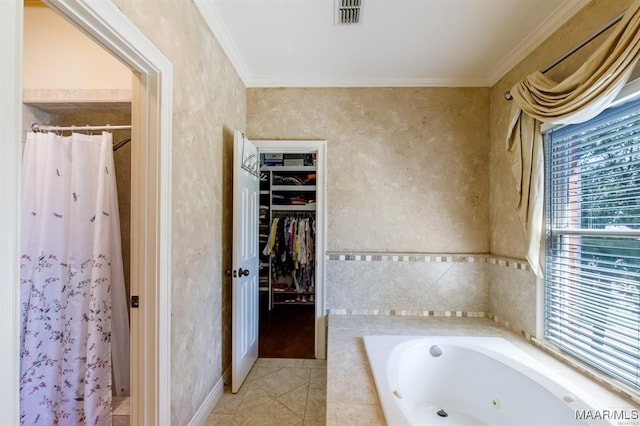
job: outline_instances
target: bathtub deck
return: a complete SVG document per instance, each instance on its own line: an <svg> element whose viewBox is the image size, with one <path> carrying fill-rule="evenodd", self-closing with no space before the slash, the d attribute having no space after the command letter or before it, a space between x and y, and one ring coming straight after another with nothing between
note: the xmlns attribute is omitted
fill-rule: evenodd
<svg viewBox="0 0 640 426"><path fill-rule="evenodd" d="M532 356L563 375L578 386L597 396L605 408L636 408L627 401L622 399L543 352L519 336L488 319L476 318L447 318L390 316L330 315L328 330L327 371L327 425L386 425L367 358L362 337L366 335L458 335L503 337Z"/></svg>

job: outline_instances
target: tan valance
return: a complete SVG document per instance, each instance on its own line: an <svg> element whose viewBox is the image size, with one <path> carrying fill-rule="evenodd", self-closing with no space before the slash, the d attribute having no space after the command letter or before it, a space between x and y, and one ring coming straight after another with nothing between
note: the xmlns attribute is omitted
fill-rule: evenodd
<svg viewBox="0 0 640 426"><path fill-rule="evenodd" d="M631 5L620 22L615 26L612 33L578 70L561 82L556 82L537 71L510 89L514 101L507 136L507 153L512 165L512 169L519 195L519 201L516 210L525 234L527 259L536 275L543 277L544 253L544 149L540 127L543 122L565 124L584 122L598 115L612 102L629 78L640 54L640 0L636 0Z"/></svg>

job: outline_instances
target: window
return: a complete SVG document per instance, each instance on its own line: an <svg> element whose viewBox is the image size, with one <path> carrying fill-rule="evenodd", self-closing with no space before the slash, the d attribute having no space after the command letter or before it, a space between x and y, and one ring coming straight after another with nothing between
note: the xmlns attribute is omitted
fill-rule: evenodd
<svg viewBox="0 0 640 426"><path fill-rule="evenodd" d="M640 387L639 371L640 367L640 101L633 101L605 111L586 123L562 127L547 134L545 151L546 213L546 238L544 314L544 340L563 351L637 391Z"/></svg>

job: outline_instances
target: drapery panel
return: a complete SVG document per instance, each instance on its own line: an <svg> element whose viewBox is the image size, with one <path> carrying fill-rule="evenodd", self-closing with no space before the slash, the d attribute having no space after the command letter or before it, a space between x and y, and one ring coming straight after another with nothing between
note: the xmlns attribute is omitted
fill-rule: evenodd
<svg viewBox="0 0 640 426"><path fill-rule="evenodd" d="M105 132L101 135L74 134L66 138L55 134L28 133L23 158L21 287L20 406L22 424L111 424L112 366L112 345L117 351L126 351L126 359L119 363L115 358L113 365L116 370L125 369L127 391L129 384L129 333L119 236L119 221L111 134ZM114 331L119 337L111 339Z"/></svg>
<svg viewBox="0 0 640 426"><path fill-rule="evenodd" d="M611 34L578 70L561 82L555 82L538 71L530 75L511 89L514 103L512 107L507 136L507 154L511 163L519 198L516 210L525 236L526 256L534 272L541 278L544 272L544 159L543 138L541 134L541 123L568 124L584 122L596 116L611 104L629 78L640 55L640 0L636 0L631 5L621 20L613 29Z"/></svg>

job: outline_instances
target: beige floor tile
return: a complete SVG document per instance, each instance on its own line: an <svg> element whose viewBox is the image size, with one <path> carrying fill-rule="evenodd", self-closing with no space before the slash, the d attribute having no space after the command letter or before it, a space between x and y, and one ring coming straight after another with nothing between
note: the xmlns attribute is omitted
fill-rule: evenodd
<svg viewBox="0 0 640 426"><path fill-rule="evenodd" d="M232 394L229 387L225 387L224 392L220 400L217 404L213 411L214 413L222 415L224 414L229 415L233 415L236 413L239 406L243 398L240 396Z"/></svg>
<svg viewBox="0 0 640 426"><path fill-rule="evenodd" d="M326 367L327 360L317 359L305 359L303 365L305 367L313 368L317 368Z"/></svg>
<svg viewBox="0 0 640 426"><path fill-rule="evenodd" d="M130 424L130 416L128 415L112 415L112 426L129 426Z"/></svg>
<svg viewBox="0 0 640 426"><path fill-rule="evenodd" d="M312 368L310 371L310 377L309 381L310 389L321 389L326 390L327 382L327 371L326 367L322 368Z"/></svg>
<svg viewBox="0 0 640 426"><path fill-rule="evenodd" d="M310 376L311 368L307 367L290 367L286 369L302 378L308 382Z"/></svg>
<svg viewBox="0 0 640 426"><path fill-rule="evenodd" d="M304 426L325 426L326 424L326 420L324 416L322 417L305 417L303 423Z"/></svg>
<svg viewBox="0 0 640 426"><path fill-rule="evenodd" d="M236 410L236 414L239 415L258 406L262 405L273 400L273 396L270 394L255 382L250 383L246 383L242 386L241 391L237 395L242 398Z"/></svg>
<svg viewBox="0 0 640 426"><path fill-rule="evenodd" d="M324 417L326 414L326 393L325 389L309 389L308 394L306 406L306 410L304 415L307 417Z"/></svg>
<svg viewBox="0 0 640 426"><path fill-rule="evenodd" d="M294 389L287 393L277 398L277 400L287 407L294 413L300 417L304 417L307 404L308 394L309 389L307 384L306 384Z"/></svg>
<svg viewBox="0 0 640 426"><path fill-rule="evenodd" d="M254 425L324 425L326 409L324 405L326 400L326 361L278 359L259 359L237 394L231 393L229 386L225 386L224 392L220 400L207 420L206 426L222 425L237 426L241 424Z"/></svg>
<svg viewBox="0 0 640 426"><path fill-rule="evenodd" d="M130 404L130 396L112 396L112 414L117 416L124 415L130 415L131 411Z"/></svg>
<svg viewBox="0 0 640 426"><path fill-rule="evenodd" d="M241 425L262 426L279 426L296 425L302 421L303 419L295 414L281 403L276 400L271 401L235 417L234 420Z"/></svg>
<svg viewBox="0 0 640 426"><path fill-rule="evenodd" d="M283 368L275 372L255 380L252 384L256 384L268 393L273 397L278 397L290 391L307 383L307 381L289 370L288 368Z"/></svg>
<svg viewBox="0 0 640 426"><path fill-rule="evenodd" d="M260 358L256 361L255 365L259 367L278 367L282 368L287 367L303 367L305 359L298 359L276 358Z"/></svg>
<svg viewBox="0 0 640 426"><path fill-rule="evenodd" d="M218 414L214 412L208 418L203 426L234 426L238 424L234 421L234 416L229 414Z"/></svg>
<svg viewBox="0 0 640 426"><path fill-rule="evenodd" d="M267 367L255 365L253 367L247 376L244 382L250 382L256 379L260 378L277 371L283 367L275 366Z"/></svg>

